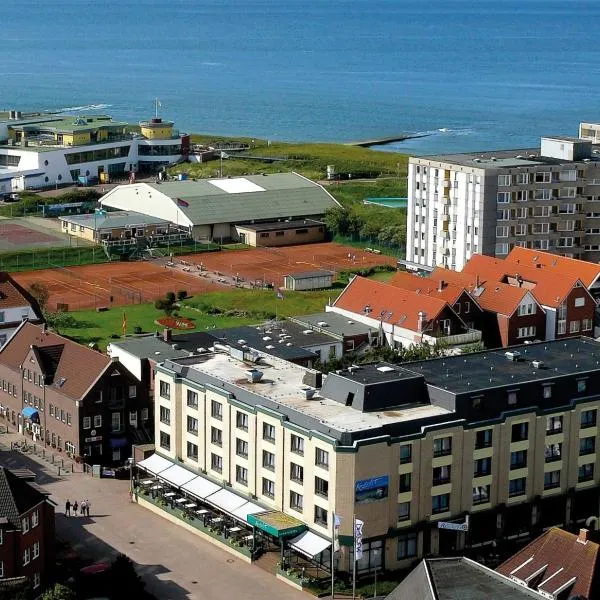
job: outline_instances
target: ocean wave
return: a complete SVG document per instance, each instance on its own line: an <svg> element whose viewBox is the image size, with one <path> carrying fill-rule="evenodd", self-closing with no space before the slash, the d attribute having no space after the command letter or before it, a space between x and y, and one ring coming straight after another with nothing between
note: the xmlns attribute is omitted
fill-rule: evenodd
<svg viewBox="0 0 600 600"><path fill-rule="evenodd" d="M52 110L51 112L59 113L68 112L77 112L93 110L100 110L111 107L113 105L109 104L100 103L98 104L92 104L77 106L69 107L65 107L57 109Z"/></svg>
<svg viewBox="0 0 600 600"><path fill-rule="evenodd" d="M413 135L416 137L424 137L440 135L440 134L454 136L461 136L472 135L475 131L471 128L459 128L455 129L444 127L436 129L415 132Z"/></svg>

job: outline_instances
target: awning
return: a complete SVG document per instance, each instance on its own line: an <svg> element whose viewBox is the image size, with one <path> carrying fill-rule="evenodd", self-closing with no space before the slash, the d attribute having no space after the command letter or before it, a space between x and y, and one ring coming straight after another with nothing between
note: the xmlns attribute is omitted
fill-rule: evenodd
<svg viewBox="0 0 600 600"><path fill-rule="evenodd" d="M200 476L198 476L180 487L182 490L187 492L198 499L203 500L208 496L214 493L222 487Z"/></svg>
<svg viewBox="0 0 600 600"><path fill-rule="evenodd" d="M249 514L247 518L248 523L279 539L296 536L308 529L306 524L294 517L279 511L272 510L258 514Z"/></svg>
<svg viewBox="0 0 600 600"><path fill-rule="evenodd" d="M315 534L310 531L306 531L294 539L290 540L290 547L296 551L311 559L313 558L331 546L331 541L323 538Z"/></svg>
<svg viewBox="0 0 600 600"><path fill-rule="evenodd" d="M172 462L156 454L154 454L149 457L136 464L140 467L151 474L156 475L159 473L172 466L173 464Z"/></svg>
<svg viewBox="0 0 600 600"><path fill-rule="evenodd" d="M110 438L109 442L111 447L111 448L115 449L120 448L127 446L128 442L126 437L120 437L116 438Z"/></svg>
<svg viewBox="0 0 600 600"><path fill-rule="evenodd" d="M231 514L249 501L225 489L220 489L220 490L205 498L206 501L215 507L228 513Z"/></svg>
<svg viewBox="0 0 600 600"><path fill-rule="evenodd" d="M37 409L33 407L26 407L22 409L21 414L27 419L29 419L37 423L39 423L39 414Z"/></svg>
<svg viewBox="0 0 600 600"><path fill-rule="evenodd" d="M158 474L159 479L166 481L176 487L180 487L197 477L197 475L178 465L172 465L171 467L165 470L161 471L159 475Z"/></svg>
<svg viewBox="0 0 600 600"><path fill-rule="evenodd" d="M247 522L248 515L266 512L266 509L258 505L251 502L247 502L240 507L231 512L231 515L238 519L244 523L248 523Z"/></svg>

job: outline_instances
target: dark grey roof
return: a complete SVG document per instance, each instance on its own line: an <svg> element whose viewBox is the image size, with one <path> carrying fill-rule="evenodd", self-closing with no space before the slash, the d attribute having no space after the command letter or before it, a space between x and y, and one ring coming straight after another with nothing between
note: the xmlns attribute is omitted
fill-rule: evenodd
<svg viewBox="0 0 600 600"><path fill-rule="evenodd" d="M390 595L388 595L387 600L493 600L544 598L539 593L519 585L508 578L469 559L462 557L457 558L424 559Z"/></svg>
<svg viewBox="0 0 600 600"><path fill-rule="evenodd" d="M294 316L289 319L295 322L313 328L316 330L325 331L334 335L345 337L351 337L355 336L366 335L370 332L376 334L377 330L357 321L348 318L348 317L332 312L322 312L308 315Z"/></svg>
<svg viewBox="0 0 600 600"><path fill-rule="evenodd" d="M600 370L600 344L591 338L579 337L521 345L516 347L479 352L461 356L452 356L402 364L403 368L425 376L427 384L444 389L456 394L520 384L530 381L542 381L568 375L576 375ZM505 353L515 351L519 353L519 360L509 360ZM543 365L534 366L532 361L540 361Z"/></svg>
<svg viewBox="0 0 600 600"><path fill-rule="evenodd" d="M20 516L41 502L45 500L47 496L13 473L4 467L0 467L0 515L6 518L11 525L16 529L21 529L21 521Z"/></svg>
<svg viewBox="0 0 600 600"><path fill-rule="evenodd" d="M186 349L183 349L178 341L176 335L170 343L163 340L162 336L148 335L128 338L126 340L117 342L111 342L110 345L121 349L141 359L151 359L157 362L161 362L167 359L174 359L188 356L190 352ZM179 346L173 349L173 345Z"/></svg>
<svg viewBox="0 0 600 600"><path fill-rule="evenodd" d="M64 216L60 217L60 220L80 226L91 228L95 230L110 229L117 229L135 227L141 227L151 225L167 225L169 221L149 215L131 211L115 211L111 212L103 211L99 213Z"/></svg>
<svg viewBox="0 0 600 600"><path fill-rule="evenodd" d="M322 277L333 276L333 272L326 270L313 270L315 271L299 272L286 275L295 280L318 278Z"/></svg>
<svg viewBox="0 0 600 600"><path fill-rule="evenodd" d="M256 224L245 224L240 226L245 229L259 232L266 231L280 231L298 228L299 227L316 227L323 226L322 222L316 220L306 219L301 219L299 220L293 220L269 222Z"/></svg>

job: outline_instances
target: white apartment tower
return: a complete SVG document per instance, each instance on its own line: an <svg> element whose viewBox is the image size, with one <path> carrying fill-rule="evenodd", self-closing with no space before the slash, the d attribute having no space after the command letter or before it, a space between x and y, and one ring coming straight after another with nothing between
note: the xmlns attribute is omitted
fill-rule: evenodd
<svg viewBox="0 0 600 600"><path fill-rule="evenodd" d="M410 158L408 173L407 264L415 269L441 266L461 270L472 254L477 253L503 258L516 246L542 250L595 262L600 262L600 150L588 140L565 137L547 137L541 139L541 148Z"/></svg>

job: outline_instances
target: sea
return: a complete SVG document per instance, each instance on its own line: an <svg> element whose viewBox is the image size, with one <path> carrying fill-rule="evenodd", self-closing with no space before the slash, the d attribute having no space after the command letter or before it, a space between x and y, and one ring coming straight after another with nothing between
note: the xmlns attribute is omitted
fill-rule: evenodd
<svg viewBox="0 0 600 600"><path fill-rule="evenodd" d="M0 109L43 110L82 113L107 113L120 120L137 121L156 115L173 120L181 131L265 138L270 140L343 142L409 135L421 137L377 147L382 150L420 154L538 146L540 135L576 135L580 120L600 121L600 45L593 34L600 23L600 3L596 0L107 0L2 0L0 8Z"/></svg>

